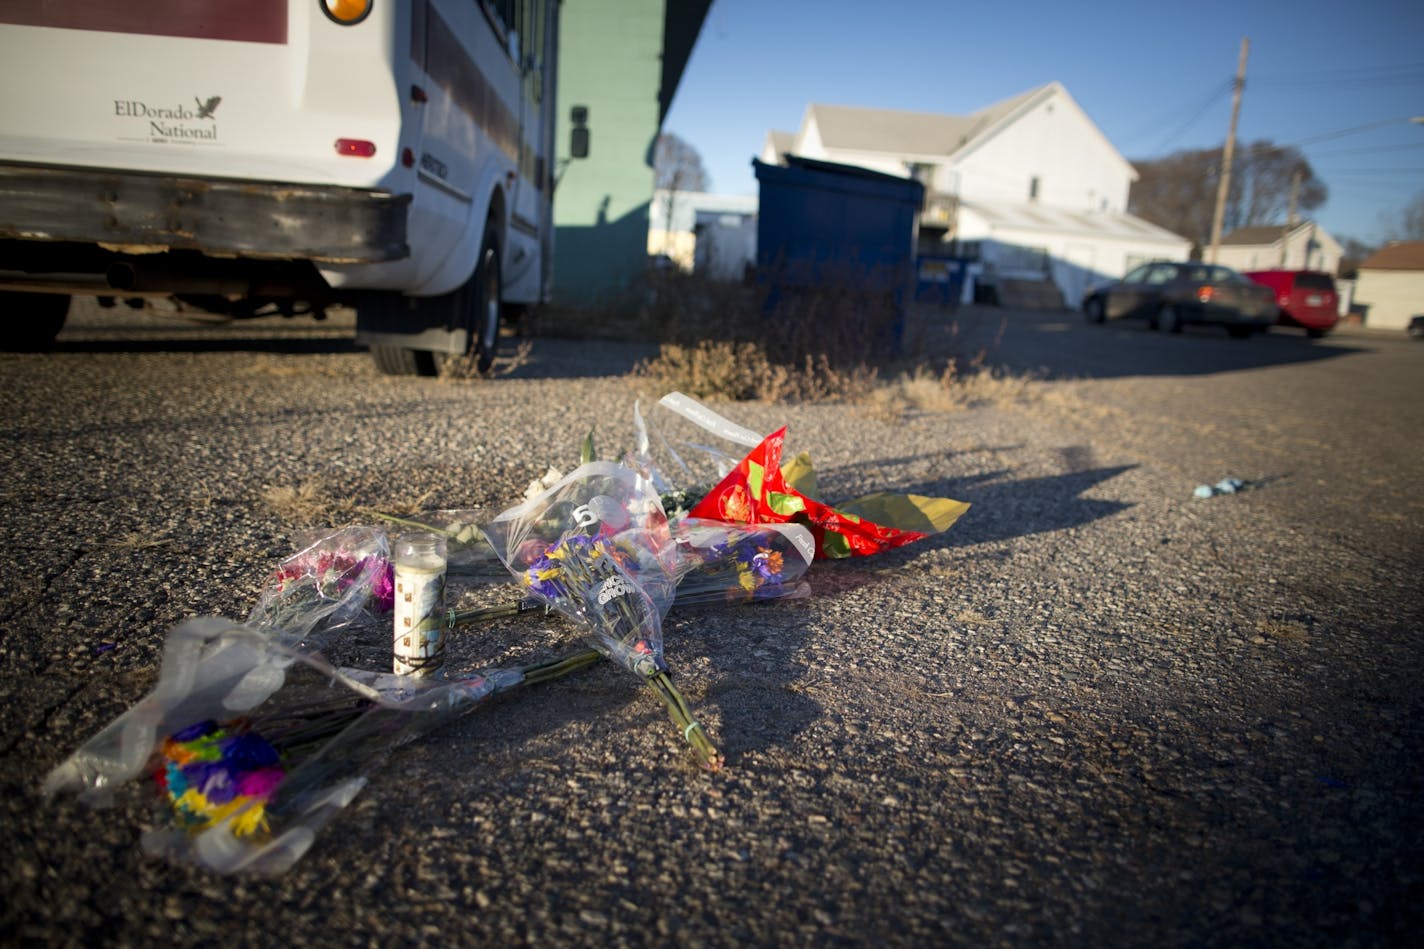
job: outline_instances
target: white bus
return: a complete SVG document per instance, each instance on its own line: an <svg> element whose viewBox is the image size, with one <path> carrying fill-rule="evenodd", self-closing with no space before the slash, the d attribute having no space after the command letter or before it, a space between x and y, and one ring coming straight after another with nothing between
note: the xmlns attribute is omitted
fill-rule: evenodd
<svg viewBox="0 0 1424 949"><path fill-rule="evenodd" d="M467 353L487 369L498 347L500 313L547 300L550 287L559 0L0 0L0 278L0 330L10 348L52 344L74 294L129 300L161 295L236 317L273 313L322 315L331 304L356 307L358 340L370 346L377 365L387 373L434 373L436 353ZM586 152L587 130L578 128L572 154Z"/></svg>

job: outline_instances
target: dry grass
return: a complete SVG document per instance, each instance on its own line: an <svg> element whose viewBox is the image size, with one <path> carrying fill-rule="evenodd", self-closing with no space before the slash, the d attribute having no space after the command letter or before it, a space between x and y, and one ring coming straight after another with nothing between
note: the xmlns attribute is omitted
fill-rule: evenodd
<svg viewBox="0 0 1424 949"><path fill-rule="evenodd" d="M328 493L324 486L318 481L309 481L296 486L278 485L268 485L263 488L260 497L260 502L275 515L283 520L296 523L311 524L349 510L349 505L339 501Z"/></svg>
<svg viewBox="0 0 1424 949"><path fill-rule="evenodd" d="M174 542L166 536L155 536L139 532L130 532L111 538L107 546L115 549L134 552L168 546Z"/></svg>
<svg viewBox="0 0 1424 949"><path fill-rule="evenodd" d="M1306 640L1309 633L1307 625L1297 620L1286 618L1271 617L1257 621L1256 626L1261 635L1277 641L1298 642Z"/></svg>
<svg viewBox="0 0 1424 949"><path fill-rule="evenodd" d="M663 344L658 357L640 363L634 370L635 377L650 381L657 388L667 391L676 390L700 399L755 400L798 402L830 400L857 401L861 393L872 390L878 376L874 368L863 365L839 370L823 355L805 355L798 366L773 362L760 344L749 342L725 342L703 341L693 345Z"/></svg>
<svg viewBox="0 0 1424 949"><path fill-rule="evenodd" d="M448 355L438 361L438 373L441 380L464 381L491 379L510 375L530 362L533 346L531 340L519 339L512 348L508 342L502 344L488 372L481 372L474 354Z"/></svg>
<svg viewBox="0 0 1424 949"><path fill-rule="evenodd" d="M962 369L957 359L949 359L938 372L923 364L917 365L876 389L866 402L877 415L898 419L909 412L945 413L986 406L1001 406L1032 401L1036 395L1034 374L1018 374L987 365L982 353Z"/></svg>
<svg viewBox="0 0 1424 949"><path fill-rule="evenodd" d="M542 310L537 318L539 335L608 336L661 342L659 355L636 366L634 376L664 390L679 390L699 399L756 400L779 402L833 401L862 407L873 416L896 421L911 412L950 412L986 405L1002 405L1029 400L1034 394L1034 377L988 367L983 354L968 362L951 357L937 366L924 354L924 319L898 312L890 298L843 290L790 290L771 295L751 285L721 283L679 274L655 273L642 284L596 308L582 311Z"/></svg>
<svg viewBox="0 0 1424 949"><path fill-rule="evenodd" d="M430 511L434 499L440 493L434 490L429 490L416 495L396 495L384 498L380 513L400 517L412 517Z"/></svg>

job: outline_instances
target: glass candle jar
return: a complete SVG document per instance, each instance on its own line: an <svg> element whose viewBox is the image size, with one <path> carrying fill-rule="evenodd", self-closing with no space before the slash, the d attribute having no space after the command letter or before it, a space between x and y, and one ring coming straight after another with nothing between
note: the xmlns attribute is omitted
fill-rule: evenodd
<svg viewBox="0 0 1424 949"><path fill-rule="evenodd" d="M399 675L427 676L435 674L442 668L444 660L444 612L447 552L445 539L438 535L424 532L399 536L394 546L394 612L393 671Z"/></svg>

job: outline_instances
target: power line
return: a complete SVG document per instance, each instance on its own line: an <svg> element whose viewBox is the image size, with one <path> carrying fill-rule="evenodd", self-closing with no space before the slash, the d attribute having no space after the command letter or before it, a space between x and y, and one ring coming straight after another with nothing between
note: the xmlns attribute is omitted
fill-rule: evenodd
<svg viewBox="0 0 1424 949"><path fill-rule="evenodd" d="M1401 144L1345 149L1328 150L1323 152L1313 152L1313 158L1328 156L1335 156L1361 154L1373 154L1382 152L1419 149L1424 147L1424 142L1408 144Z"/></svg>
<svg viewBox="0 0 1424 949"><path fill-rule="evenodd" d="M1228 79L1218 86L1207 100L1190 119L1165 139L1157 146L1156 151L1161 152L1187 132L1201 119L1203 115L1219 102L1232 93L1235 86L1234 80Z"/></svg>
<svg viewBox="0 0 1424 949"><path fill-rule="evenodd" d="M1340 170L1332 169L1327 173L1332 176L1345 175L1359 175L1392 174L1412 173L1424 175L1424 166L1408 167L1377 168L1367 169L1352 169Z"/></svg>
<svg viewBox="0 0 1424 949"><path fill-rule="evenodd" d="M1291 84L1308 84L1353 85L1386 84L1413 82L1424 79L1424 62L1403 64L1316 70L1305 72L1289 72L1269 73L1253 76L1253 85L1262 84L1269 86Z"/></svg>
<svg viewBox="0 0 1424 949"><path fill-rule="evenodd" d="M1186 123L1187 129L1198 120L1204 112L1231 91L1231 80L1227 79L1222 81L1212 88L1205 100L1198 105L1198 100L1192 100L1184 107L1172 110L1171 114L1164 119L1159 115L1158 120L1127 137L1130 142L1148 137L1174 121L1176 116L1188 110L1193 110L1192 118ZM1168 141L1182 134L1184 129L1168 137ZM1162 146L1158 145L1156 150L1160 151Z"/></svg>
<svg viewBox="0 0 1424 949"><path fill-rule="evenodd" d="M1403 116L1378 121L1348 128L1320 134L1281 146L1282 147L1295 147L1340 137L1389 125L1414 121L1418 116Z"/></svg>

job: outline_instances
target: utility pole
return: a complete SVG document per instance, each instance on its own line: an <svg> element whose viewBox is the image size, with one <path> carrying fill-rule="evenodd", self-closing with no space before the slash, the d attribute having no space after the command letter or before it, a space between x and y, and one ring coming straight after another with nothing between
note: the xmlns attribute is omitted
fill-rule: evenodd
<svg viewBox="0 0 1424 949"><path fill-rule="evenodd" d="M1288 215L1283 231L1281 240L1282 244L1280 266L1284 270L1288 264L1289 238L1296 222L1298 193L1302 180L1302 171L1298 167L1292 175Z"/></svg>
<svg viewBox="0 0 1424 949"><path fill-rule="evenodd" d="M1233 102L1228 134L1223 150L1222 165L1214 214L1207 263L1215 263L1217 259L1226 202L1229 191L1231 171L1240 106L1245 80L1246 65L1249 48L1249 38L1243 37L1240 49L1238 68L1234 85Z"/></svg>

